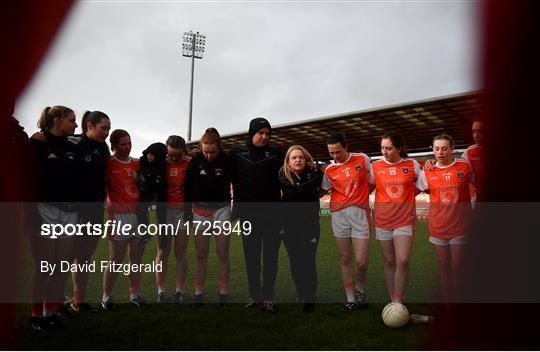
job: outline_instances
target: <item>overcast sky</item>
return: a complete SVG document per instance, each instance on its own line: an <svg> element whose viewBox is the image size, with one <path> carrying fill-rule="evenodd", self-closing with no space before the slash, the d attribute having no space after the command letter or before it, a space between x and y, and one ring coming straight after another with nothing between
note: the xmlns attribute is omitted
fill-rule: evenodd
<svg viewBox="0 0 540 352"><path fill-rule="evenodd" d="M207 127L214 126L223 134L245 131L251 118L264 115L274 125L479 89L477 81L478 35L479 21L476 1L413 1L273 2L79 1L72 9L45 60L22 96L18 100L15 114L30 135L37 130L36 122L44 106L65 105L75 110L78 121L85 110L101 110L110 116L113 128L128 129L133 139L133 156L138 156L147 145L156 141L164 141L169 134L187 135L191 60L181 56L182 33L191 30L206 34L206 49L203 59L195 61L195 77L192 138L197 140Z"/></svg>

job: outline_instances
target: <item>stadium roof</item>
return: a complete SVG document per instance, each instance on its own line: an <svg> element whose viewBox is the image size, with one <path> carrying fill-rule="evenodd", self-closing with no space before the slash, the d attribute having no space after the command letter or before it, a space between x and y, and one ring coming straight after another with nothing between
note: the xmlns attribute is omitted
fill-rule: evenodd
<svg viewBox="0 0 540 352"><path fill-rule="evenodd" d="M471 143L471 123L473 119L479 117L481 112L480 92L468 92L458 94L358 111L350 112L275 126L272 130L271 143L280 147L285 151L290 145L299 144L305 147L313 156L317 160L329 160L326 144L326 139L329 132L336 131L346 132L350 151L363 152L371 156L380 154L379 138L385 131L392 130L399 132L404 138L409 152L429 151L433 137L443 132L450 134L455 140L456 148L463 148ZM248 132L244 132L221 136L224 149L228 151L233 145L243 143L247 140ZM194 141L187 144L192 147L197 145L199 141Z"/></svg>

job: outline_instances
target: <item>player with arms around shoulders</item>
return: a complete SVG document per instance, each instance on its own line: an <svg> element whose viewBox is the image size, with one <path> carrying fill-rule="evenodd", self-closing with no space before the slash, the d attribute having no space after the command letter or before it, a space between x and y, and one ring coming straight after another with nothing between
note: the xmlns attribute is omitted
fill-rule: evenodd
<svg viewBox="0 0 540 352"><path fill-rule="evenodd" d="M151 205L155 202L155 218L156 224L164 224L166 220L167 194L166 176L167 154L167 148L165 144L158 142L150 145L144 150L139 160L140 168L137 174L137 180L140 198L137 204L138 223L145 226L149 226L149 213ZM153 236L147 233L142 233L138 246L145 247Z"/></svg>
<svg viewBox="0 0 540 352"><path fill-rule="evenodd" d="M369 177L372 167L370 159L365 153L349 153L345 133L335 132L329 135L327 139L327 145L329 153L334 160L325 170L321 188L330 192L330 210L332 214L332 229L340 257L341 273L347 300L343 308L343 312L348 312L356 308L363 308L367 307L365 282L367 274L371 220L371 211L369 205L369 195L371 191L369 181ZM356 274L354 278L354 274L351 251L353 253L356 264Z"/></svg>
<svg viewBox="0 0 540 352"><path fill-rule="evenodd" d="M80 137L72 137L77 143L78 157L81 161L84 172L80 181L82 194L80 212L80 220L82 224L88 223L102 225L104 221L104 205L106 197L105 183L106 175L106 167L110 157L109 149L105 141L109 134L111 124L110 119L106 114L100 111L86 111L82 118L81 127L83 132ZM73 288L73 298L70 307L75 311L97 312L96 308L92 307L86 300L86 292L89 276L89 271L82 271L72 272ZM83 264L90 261L96 249L100 237L89 233L77 238L74 264Z"/></svg>
<svg viewBox="0 0 540 352"><path fill-rule="evenodd" d="M77 146L67 138L73 135L77 126L73 110L64 106L52 106L44 109L39 120L38 125L41 131L31 138L31 144L35 165L35 175L38 186L37 198L37 209L41 222L41 229L46 225L76 225L79 221L79 216L76 204L80 199L80 188L79 181L83 175L81 166L77 156ZM62 326L58 313L65 312L64 302L64 291L69 273L59 270L61 261L72 262L75 254L76 237L62 234L57 237L39 231L30 235L30 241L34 262L34 270L30 282L30 298L32 314L30 320L31 326L38 331L47 326ZM56 265L57 269L52 272L41 270L41 262L47 262L49 266Z"/></svg>
<svg viewBox="0 0 540 352"><path fill-rule="evenodd" d="M177 233L161 233L157 239L158 244L156 258L156 263L162 263L162 270L155 273L156 282L158 290L157 297L157 303L182 303L184 296L184 287L188 266L186 255L187 255L188 235L185 228L182 223L185 212L185 195L186 171L191 158L187 155L185 141L181 136L176 135L172 135L167 138L166 145L167 152L165 168L166 198L166 207L165 220L167 224L172 224ZM167 278L168 264L171 248L174 243L174 249L176 268L176 289L174 295L168 298L165 291ZM162 207L162 203L157 206Z"/></svg>
<svg viewBox="0 0 540 352"><path fill-rule="evenodd" d="M392 131L384 133L380 140L381 150L383 158L374 162L370 182L376 186L375 201L375 228L376 238L380 244L384 260L385 279L391 302L401 303L404 297L409 274L409 266L416 223L416 213L415 196L417 192L415 183L421 171L420 166L416 160L408 158L404 141L401 135Z"/></svg>
<svg viewBox="0 0 540 352"><path fill-rule="evenodd" d="M209 252L210 239L214 237L216 241L216 248L218 272L218 304L221 308L228 300L228 287L230 267L229 260L229 246L231 233L225 233L225 228L230 228L231 214L231 179L232 167L229 156L224 153L221 146L221 138L216 128L208 128L201 138L200 143L201 152L195 155L190 161L187 172L186 189L186 220L196 220L199 225L195 235L196 266L195 271L195 306L197 307L203 304L203 299L207 269L207 263Z"/></svg>
<svg viewBox="0 0 540 352"><path fill-rule="evenodd" d="M126 130L117 129L112 132L110 137L111 147L113 154L107 165L106 182L108 218L123 226L130 225L132 230L126 235L117 232L109 233L109 262L113 264L121 264L129 247L129 264L141 264L144 249L138 245L140 237L136 232L138 224L137 217L137 203L139 199L139 192L136 179L140 165L138 160L130 157L131 145L130 136ZM103 293L101 303L103 309L110 310L114 306L112 294L113 286L119 272L111 269L110 263L104 271L103 282ZM139 291L141 273L132 271L128 276L129 282L130 302L136 306L145 305L146 301L141 297Z"/></svg>
<svg viewBox="0 0 540 352"><path fill-rule="evenodd" d="M458 276L466 242L472 210L470 198L469 185L474 182L474 172L468 160L464 159L454 159L452 156L454 145L452 137L444 133L433 138L433 152L437 161L431 170L423 170L417 180L417 185L420 190L430 192L430 203L428 215L428 224L429 240L434 246L440 265L442 286L444 299L448 304L452 299L452 293L457 284Z"/></svg>
<svg viewBox="0 0 540 352"><path fill-rule="evenodd" d="M479 119L474 119L472 125L472 133L475 144L468 147L462 155L462 158L468 160L472 166L475 177L475 185L471 184L471 194L476 194L476 200L481 202L484 198L484 188L485 176L484 169L485 157L483 145L484 132L483 121ZM425 161L424 168L426 170L432 170L437 160L430 159Z"/></svg>
<svg viewBox="0 0 540 352"><path fill-rule="evenodd" d="M472 133L475 144L468 147L462 155L462 158L466 159L470 162L474 172L475 178L475 183L472 188L473 192L476 191L476 200L480 201L484 200L484 196L485 188L484 184L485 180L485 175L484 168L485 158L483 144L483 122L478 119L474 119L472 126Z"/></svg>

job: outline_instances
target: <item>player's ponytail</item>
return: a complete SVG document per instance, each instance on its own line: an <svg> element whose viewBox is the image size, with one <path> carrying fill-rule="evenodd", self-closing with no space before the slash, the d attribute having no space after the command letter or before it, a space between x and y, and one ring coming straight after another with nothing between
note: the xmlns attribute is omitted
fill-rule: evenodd
<svg viewBox="0 0 540 352"><path fill-rule="evenodd" d="M98 123L100 123L102 119L106 119L110 120L110 118L104 113L100 111L86 111L83 116L81 120L81 128L83 132L83 136L87 134L88 127L88 123L95 127Z"/></svg>
<svg viewBox="0 0 540 352"><path fill-rule="evenodd" d="M41 131L49 130L52 126L55 118L62 118L73 112L73 110L67 107L63 106L54 106L52 107L45 107L41 114L37 124Z"/></svg>
<svg viewBox="0 0 540 352"><path fill-rule="evenodd" d="M46 106L48 107L45 107L41 114L37 124L38 128L43 131L48 129L48 124L47 117L51 107Z"/></svg>
<svg viewBox="0 0 540 352"><path fill-rule="evenodd" d="M219 132L213 127L208 127L205 132L201 138L200 143L201 148L202 148L202 144L216 144L221 152L222 148L221 139Z"/></svg>
<svg viewBox="0 0 540 352"><path fill-rule="evenodd" d="M87 130L88 115L90 114L90 111L86 111L83 115L81 121L81 128L84 136L85 134L86 136Z"/></svg>

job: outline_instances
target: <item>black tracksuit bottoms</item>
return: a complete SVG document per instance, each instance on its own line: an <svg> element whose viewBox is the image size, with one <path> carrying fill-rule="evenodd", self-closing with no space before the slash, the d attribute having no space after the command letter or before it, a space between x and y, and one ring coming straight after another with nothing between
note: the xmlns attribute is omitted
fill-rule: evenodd
<svg viewBox="0 0 540 352"><path fill-rule="evenodd" d="M275 282L277 277L278 267L278 256L281 243L281 236L273 214L271 208L267 209L257 207L241 215L241 222L250 221L252 230L249 235L243 235L243 246L247 275L248 284L250 297L258 302L268 300L273 300L275 291Z"/></svg>
<svg viewBox="0 0 540 352"><path fill-rule="evenodd" d="M306 233L304 228L304 233L299 230L298 232L292 231L286 231L283 237L283 241L287 251L289 259L291 274L297 290L298 298L301 302L308 303L314 303L315 295L318 283L318 279L316 257L319 240L319 231L315 231Z"/></svg>

